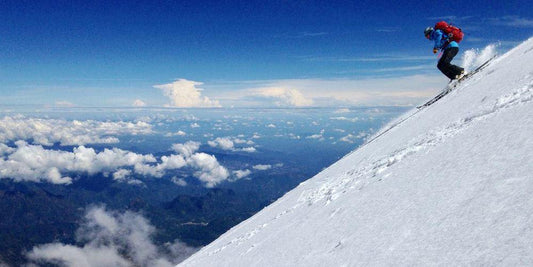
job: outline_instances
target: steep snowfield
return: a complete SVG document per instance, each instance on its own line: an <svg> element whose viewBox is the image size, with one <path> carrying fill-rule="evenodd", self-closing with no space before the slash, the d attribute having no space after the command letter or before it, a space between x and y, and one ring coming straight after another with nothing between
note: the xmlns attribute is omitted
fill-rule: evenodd
<svg viewBox="0 0 533 267"><path fill-rule="evenodd" d="M350 154L295 189L251 218L235 227L184 262L182 266L278 266L437 265L533 265L533 38L495 60L482 71L435 104L414 114L415 109L398 119L409 118L378 138Z"/></svg>

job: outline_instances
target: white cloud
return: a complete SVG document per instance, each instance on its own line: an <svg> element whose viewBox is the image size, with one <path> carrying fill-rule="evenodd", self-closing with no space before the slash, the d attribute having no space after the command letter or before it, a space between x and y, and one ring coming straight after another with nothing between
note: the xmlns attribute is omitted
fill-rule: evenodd
<svg viewBox="0 0 533 267"><path fill-rule="evenodd" d="M351 112L351 110L347 108L342 108L340 109L336 109L338 110L334 111L334 113L339 114L343 113L347 113Z"/></svg>
<svg viewBox="0 0 533 267"><path fill-rule="evenodd" d="M320 134L313 134L315 135L307 136L306 139L321 139L324 137Z"/></svg>
<svg viewBox="0 0 533 267"><path fill-rule="evenodd" d="M52 263L71 266L173 266L194 253L198 249L188 247L183 243L177 240L172 244L166 244L164 248L158 248L151 239L156 230L147 219L138 214L127 211L121 214L109 211L102 207L93 207L87 210L84 221L76 232L76 241L84 245L78 246L56 243L52 243L36 246L27 255L28 259L37 264Z"/></svg>
<svg viewBox="0 0 533 267"><path fill-rule="evenodd" d="M250 106L265 106L272 103L264 101L274 99L279 106L313 106L322 107L351 106L356 105L361 106L396 105L416 105L432 96L446 85L447 79L433 66L427 66L425 72L430 74L405 76L381 76L356 79L293 79L258 81L245 81L230 85L234 88L244 88L239 90L228 88L224 92L223 96L226 102L233 101L237 105L244 103ZM290 95L291 90L298 92L304 92L305 96ZM427 59L437 61L435 57ZM409 60L404 57L398 60ZM302 101L297 100L303 97Z"/></svg>
<svg viewBox="0 0 533 267"><path fill-rule="evenodd" d="M254 142L252 141L248 141L241 139L237 138L225 137L218 137L214 140L210 141L208 141L208 145L212 147L219 148L223 150L235 151L252 152L256 152L256 149L253 147L237 148L236 149L235 144L254 144Z"/></svg>
<svg viewBox="0 0 533 267"><path fill-rule="evenodd" d="M118 180L127 180L127 179L131 174L132 172L130 170L124 169L119 169L113 173L113 179Z"/></svg>
<svg viewBox="0 0 533 267"><path fill-rule="evenodd" d="M350 143L354 143L357 139L361 139L366 137L367 135L368 137L368 133L364 131L360 132L357 135L349 134L339 139L339 141Z"/></svg>
<svg viewBox="0 0 533 267"><path fill-rule="evenodd" d="M3 156L4 155L13 153L15 150L15 149L8 146L2 143L0 143L0 156Z"/></svg>
<svg viewBox="0 0 533 267"><path fill-rule="evenodd" d="M251 173L251 171L247 169L245 170L241 170L233 171L233 175L234 175L236 180L238 180L246 177L250 175Z"/></svg>
<svg viewBox="0 0 533 267"><path fill-rule="evenodd" d="M152 87L160 89L164 92L162 93L169 98L170 102L169 106L174 107L222 107L217 100L213 101L206 97L202 97L201 94L202 89L197 87L204 83L184 79L180 79L169 84L155 85Z"/></svg>
<svg viewBox="0 0 533 267"><path fill-rule="evenodd" d="M292 139L297 140L301 139L301 136L297 135L293 133L289 133L289 137Z"/></svg>
<svg viewBox="0 0 533 267"><path fill-rule="evenodd" d="M356 138L354 135L350 134L347 135L339 139L339 141L350 143L354 143L354 141Z"/></svg>
<svg viewBox="0 0 533 267"><path fill-rule="evenodd" d="M216 147L220 148L224 150L234 150L234 143L231 139L227 137L221 138L222 137L217 137L216 139L212 141L208 141L208 144L212 147Z"/></svg>
<svg viewBox="0 0 533 267"><path fill-rule="evenodd" d="M190 157L192 155L199 149L201 144L198 142L189 141L184 144L174 144L172 145L172 149L176 152L186 157Z"/></svg>
<svg viewBox="0 0 533 267"><path fill-rule="evenodd" d="M177 185L182 186L187 186L187 182L184 179L176 177L174 177L170 180Z"/></svg>
<svg viewBox="0 0 533 267"><path fill-rule="evenodd" d="M275 104L278 106L290 106L297 107L310 106L313 104L313 100L305 97L299 90L283 87L271 87L267 88L261 88L251 90L256 93L254 95L263 97L276 99Z"/></svg>
<svg viewBox="0 0 533 267"><path fill-rule="evenodd" d="M11 178L17 181L32 181L37 182L44 181L56 184L71 184L72 178L61 173L84 172L90 175L102 172L118 171L119 168L127 166L142 165L157 161L152 155L142 155L114 148L113 150L106 149L98 154L94 149L81 146L73 149L73 152L62 151L58 150L48 150L39 145L30 145L23 141L16 141L17 148L4 159L0 157L0 178ZM124 178L123 174L117 174L117 178Z"/></svg>
<svg viewBox="0 0 533 267"><path fill-rule="evenodd" d="M137 99L131 104L135 107L145 107L146 105L147 104L143 101L139 99Z"/></svg>
<svg viewBox="0 0 533 267"><path fill-rule="evenodd" d="M149 134L153 133L151 124L141 121L135 122L125 122L121 121L113 122L103 122L90 120L84 121L75 120L71 121L54 119L27 118L22 116L6 116L0 119L0 142L5 142L21 140L32 141L33 144L47 145L48 146L58 143L64 146L70 145L103 144L118 143L119 139L112 135L129 134L135 135L142 134Z"/></svg>
<svg viewBox="0 0 533 267"><path fill-rule="evenodd" d="M247 147L239 149L239 151L247 152L252 153L256 152L258 150L254 147Z"/></svg>
<svg viewBox="0 0 533 267"><path fill-rule="evenodd" d="M188 163L195 168L199 170L194 173L195 177L206 184L206 187L210 188L225 180L230 176L228 170L219 164L215 156L202 153L197 153L188 158Z"/></svg>
<svg viewBox="0 0 533 267"><path fill-rule="evenodd" d="M326 132L324 131L326 130L322 129L319 134L315 134L310 136L307 136L306 139L317 139L321 141L324 140L324 136L322 135Z"/></svg>
<svg viewBox="0 0 533 267"><path fill-rule="evenodd" d="M356 122L360 120L359 117L349 118L342 116L338 117L330 117L331 120L348 121L352 122Z"/></svg>
<svg viewBox="0 0 533 267"><path fill-rule="evenodd" d="M170 132L165 134L166 137L181 136L185 136L188 134L185 132L180 130L176 132Z"/></svg>
<svg viewBox="0 0 533 267"><path fill-rule="evenodd" d="M12 148L2 144L0 148L4 156L0 157L0 178L8 178L18 181L47 182L55 184L70 184L74 180L68 175L78 173L83 173L90 175L101 173L107 176L111 173L114 180L130 182L133 174L147 176L162 177L170 171L190 166L194 171L193 176L206 183L206 187L212 187L225 180L230 176L227 169L219 164L214 156L203 153L196 153L201 143L193 142L188 142L184 144L174 144L171 148L179 154L163 155L158 161L152 154L144 155L116 148L106 149L97 153L94 149L81 146L74 148L72 152L46 149L39 145L31 145L23 141L16 141L17 148Z"/></svg>
<svg viewBox="0 0 533 267"><path fill-rule="evenodd" d="M268 170L272 168L272 165L268 165L264 164L266 165L258 164L260 165L255 165L254 164L253 169L258 170Z"/></svg>
<svg viewBox="0 0 533 267"><path fill-rule="evenodd" d="M246 140L238 138L234 138L233 141L236 144L243 144L252 145L256 144L254 142L250 140Z"/></svg>

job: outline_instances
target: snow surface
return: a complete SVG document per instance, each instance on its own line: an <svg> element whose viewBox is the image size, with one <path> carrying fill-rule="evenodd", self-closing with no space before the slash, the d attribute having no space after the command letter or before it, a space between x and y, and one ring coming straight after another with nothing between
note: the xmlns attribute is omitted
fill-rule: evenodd
<svg viewBox="0 0 533 267"><path fill-rule="evenodd" d="M311 179L305 182L254 216L233 228L184 262L179 266L312 266L441 265L445 266L466 265L533 265L533 37L495 60L481 72L464 82L455 90L433 105L419 111L415 109L403 115L397 122L411 116L389 131L351 153Z"/></svg>

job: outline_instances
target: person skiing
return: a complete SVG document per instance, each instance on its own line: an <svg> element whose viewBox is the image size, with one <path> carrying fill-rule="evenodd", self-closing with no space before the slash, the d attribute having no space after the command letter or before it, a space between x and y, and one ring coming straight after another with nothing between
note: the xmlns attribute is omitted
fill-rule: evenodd
<svg viewBox="0 0 533 267"><path fill-rule="evenodd" d="M457 54L459 50L459 46L457 42L453 40L449 40L448 35L440 29L435 29L432 27L428 27L424 30L424 34L427 39L434 42L433 53L436 54L439 49L443 51L442 55L438 62L437 66L440 71L451 80L457 79L461 78L464 74L464 68L451 64L451 62Z"/></svg>

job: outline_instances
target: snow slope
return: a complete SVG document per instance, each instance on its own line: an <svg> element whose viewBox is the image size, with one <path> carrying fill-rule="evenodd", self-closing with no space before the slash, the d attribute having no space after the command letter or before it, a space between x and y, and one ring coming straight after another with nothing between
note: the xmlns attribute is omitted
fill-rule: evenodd
<svg viewBox="0 0 533 267"><path fill-rule="evenodd" d="M251 218L232 229L181 264L185 266L276 266L443 265L533 265L533 37L495 60L482 71L465 82L434 105L420 111L412 110L397 121L410 117L375 140L363 146L296 188Z"/></svg>

